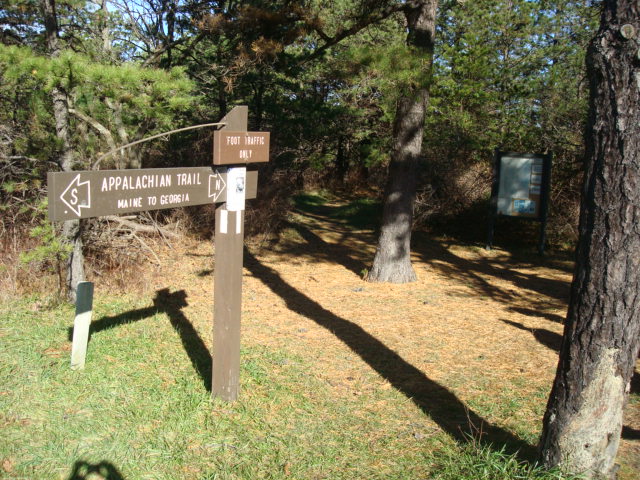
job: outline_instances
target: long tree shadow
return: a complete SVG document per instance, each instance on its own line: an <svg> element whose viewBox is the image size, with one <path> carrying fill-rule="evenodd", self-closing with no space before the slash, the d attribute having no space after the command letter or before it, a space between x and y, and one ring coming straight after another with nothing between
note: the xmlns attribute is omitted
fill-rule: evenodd
<svg viewBox="0 0 640 480"><path fill-rule="evenodd" d="M504 445L509 452L518 452L523 458L532 459L535 455L535 448L503 429L490 424L468 407L451 391L429 378L420 370L406 361L398 354L358 325L334 314L284 281L276 271L263 264L249 252L245 250L245 266L251 273L285 301L289 309L315 322L332 333L338 338L377 372L408 398L447 432L460 441L468 441L471 436L481 435L484 441L494 444Z"/></svg>
<svg viewBox="0 0 640 480"><path fill-rule="evenodd" d="M207 391L211 391L212 358L206 345L192 324L181 310L188 305L186 292L182 290L171 293L168 288L157 290L153 302L153 306L129 311L113 316L103 317L91 324L90 335L106 330L138 321L151 317L159 313L165 313L168 317L172 326L179 335L183 346L194 368L201 378ZM68 331L70 341L72 338L72 327Z"/></svg>
<svg viewBox="0 0 640 480"><path fill-rule="evenodd" d="M544 329L529 328L517 322L502 319L503 322L518 329L530 332L539 343L556 352L560 351L562 340L562 335L552 331Z"/></svg>
<svg viewBox="0 0 640 480"><path fill-rule="evenodd" d="M481 258L470 260L454 254L443 244L425 235L417 235L414 244L414 251L424 263L452 278L458 279L467 284L482 294L497 300L508 302L513 300L517 291L499 287L488 281L486 277L492 277L510 282L515 289L530 290L550 298L564 302L568 301L570 286L568 281L546 278L531 274L520 273L514 268L536 266L535 262L514 258Z"/></svg>
<svg viewBox="0 0 640 480"><path fill-rule="evenodd" d="M564 323L565 318L563 316L552 313L541 311L541 309L536 309L519 307L515 306L510 306L509 309L510 311L529 316L534 317L541 317L546 319L552 322L560 323Z"/></svg>
<svg viewBox="0 0 640 480"><path fill-rule="evenodd" d="M306 244L298 244L289 247L286 251L287 254L299 256L300 255L308 255L312 252L317 261L331 261L339 264L357 275L361 274L366 265L364 262L353 257L349 249L344 248L344 243L347 239L347 236L343 234L341 240L338 244L334 244L327 242L309 228L299 223L290 222L286 225L295 230L306 242Z"/></svg>
<svg viewBox="0 0 640 480"><path fill-rule="evenodd" d="M427 377L358 326L333 314L283 281L277 272L261 264L249 253L246 267L288 303L290 309L312 320L331 331L375 369L448 431L459 438L466 438L460 421L467 408L450 392ZM531 290L547 298L541 301L530 299L531 308L510 305L509 310L526 315L541 317L553 322L564 323L564 317L547 311L549 297L565 304L568 300L570 286L568 281L541 277L519 272L518 268L543 266L568 273L572 271L572 261L567 257L535 257L519 254L496 258L465 259L452 253L446 244L419 232L414 235L413 250L424 263L474 288L477 292L506 303L512 303L517 297L517 289ZM297 231L306 242L303 247L287 246L285 253L305 255L315 260L337 262L358 275L366 265L361 254L342 241L334 244L325 241L307 226L293 222L288 225ZM298 205L297 212L311 219L334 226L336 231L350 222L335 220L340 208L319 203L311 203L307 205ZM503 320L509 325L532 333L537 340L551 350L558 351L563 337L547 329L530 329L519 323ZM503 430L492 426L485 438L492 440L503 438L516 445L522 442ZM369 234L353 231L348 233L350 240L358 240L364 244L372 241ZM500 287L489 281L486 276L509 281L515 289ZM437 398L443 398L445 403L452 399L452 415L446 416L446 409L437 404ZM640 438L637 430L624 426L623 437L630 439ZM640 392L640 375L636 371L631 384L631 392ZM526 444L523 453L532 456L533 448ZM469 419L483 421L475 414L471 412ZM361 227L374 229L376 225L361 225ZM348 240L344 233L341 240Z"/></svg>

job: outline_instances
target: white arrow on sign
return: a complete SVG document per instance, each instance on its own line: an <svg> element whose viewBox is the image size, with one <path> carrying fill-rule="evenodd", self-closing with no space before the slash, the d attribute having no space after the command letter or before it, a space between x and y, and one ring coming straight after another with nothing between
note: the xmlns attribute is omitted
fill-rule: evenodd
<svg viewBox="0 0 640 480"><path fill-rule="evenodd" d="M208 197L213 199L213 203L217 202L219 197L225 192L226 188L226 184L222 176L216 173L209 176L208 189Z"/></svg>
<svg viewBox="0 0 640 480"><path fill-rule="evenodd" d="M64 204L68 207L79 217L81 216L81 208L91 208L90 183L88 180L84 182L80 182L81 175L78 174L60 196L60 198Z"/></svg>

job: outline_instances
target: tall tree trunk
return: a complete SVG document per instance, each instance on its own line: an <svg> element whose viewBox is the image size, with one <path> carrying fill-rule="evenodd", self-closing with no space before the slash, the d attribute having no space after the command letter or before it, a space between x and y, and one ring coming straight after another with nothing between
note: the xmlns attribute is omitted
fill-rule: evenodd
<svg viewBox="0 0 640 480"><path fill-rule="evenodd" d="M98 25L102 42L102 52L106 60L112 61L112 55L113 57L111 31L109 25L109 19L108 0L100 0L100 7L97 13Z"/></svg>
<svg viewBox="0 0 640 480"><path fill-rule="evenodd" d="M110 108L112 117L118 134L120 145L125 145L131 142L122 119L122 103L116 100L115 101L107 97L105 100L105 104ZM142 152L141 148L130 148L119 151L116 158L116 168L119 169L123 168L134 169L138 169L142 168Z"/></svg>
<svg viewBox="0 0 640 480"><path fill-rule="evenodd" d="M69 130L69 105L67 93L61 87L54 87L51 93L56 130L56 135L62 146L59 163L63 171L72 171L74 159ZM82 249L81 226L80 220L64 221L63 228L63 235L73 247L68 261L67 278L67 286L70 301L76 302L77 283L84 280L84 259ZM59 56L60 52L58 37L58 24L55 9L55 0L41 0L41 7L44 19L46 44L49 54L52 58Z"/></svg>
<svg viewBox="0 0 640 480"><path fill-rule="evenodd" d="M591 93L590 115L587 133L586 173L582 200L577 261L558 368L544 419L540 448L542 461L548 466L560 465L573 472L586 472L589 478L615 478L615 461L622 425L622 416L640 344L640 62L637 56L640 25L640 9L637 0L605 0L600 29L589 48L587 62Z"/></svg>
<svg viewBox="0 0 640 480"><path fill-rule="evenodd" d="M368 276L368 281L377 282L403 283L417 280L411 264L410 255L410 244L416 183L417 165L422 149L425 113L428 105L436 22L437 0L426 0L405 9L408 31L407 44L424 58L424 76L420 85L407 86L397 102L396 113L393 129L393 147L386 188L381 231L372 268Z"/></svg>
<svg viewBox="0 0 640 480"><path fill-rule="evenodd" d="M162 67L169 70L172 66L173 46L175 36L175 32L177 5L175 0L162 0L161 11L164 23L166 27L166 34L163 38L162 43L162 47L166 52L166 56L161 63Z"/></svg>
<svg viewBox="0 0 640 480"><path fill-rule="evenodd" d="M337 138L337 144L334 174L339 186L343 188L349 169L349 159L347 141L346 136L340 134Z"/></svg>

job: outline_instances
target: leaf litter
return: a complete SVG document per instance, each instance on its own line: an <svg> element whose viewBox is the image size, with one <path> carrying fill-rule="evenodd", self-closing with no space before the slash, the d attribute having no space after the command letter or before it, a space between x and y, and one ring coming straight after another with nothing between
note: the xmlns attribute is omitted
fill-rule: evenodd
<svg viewBox="0 0 640 480"><path fill-rule="evenodd" d="M294 215L294 223L305 235L284 231L268 246L248 246L244 265L242 336L242 346L259 346L287 351L292 357L302 358L337 401L348 401L365 393L373 398L367 413L384 419L389 407L388 401L376 399L376 393L395 389L400 398L408 392L445 389L444 399L456 399L483 421L512 433L531 444L537 440L548 395L554 377L572 273L570 262L551 257L542 260L532 255L515 255L501 249L488 251L422 235L415 237L412 263L419 279L414 283L399 285L367 283L361 277L373 258L376 239L372 231L353 228L319 215L307 216L301 213ZM162 261L151 279L140 283L145 286L140 296L162 289L186 292L186 304L181 308L208 350L212 351L213 243L188 239L157 251ZM403 412L410 424L409 434L418 442L443 429L446 422L431 419L421 400L406 398ZM622 478L633 479L639 470L640 439L635 434L622 438L618 461L623 464ZM634 433L640 431L640 400L630 401L625 417L625 429ZM289 361L273 364L285 370ZM482 430L483 425L470 426Z"/></svg>

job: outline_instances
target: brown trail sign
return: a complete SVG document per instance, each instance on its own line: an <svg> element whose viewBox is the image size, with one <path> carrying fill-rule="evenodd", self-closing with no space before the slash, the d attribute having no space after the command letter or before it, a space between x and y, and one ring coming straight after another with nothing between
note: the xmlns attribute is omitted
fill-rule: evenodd
<svg viewBox="0 0 640 480"><path fill-rule="evenodd" d="M188 167L127 170L106 170L48 173L49 219L58 221L169 208L218 203L227 201L227 168L213 169L209 167ZM255 198L257 190L257 172L248 172L246 182L246 198L250 199Z"/></svg>
<svg viewBox="0 0 640 480"><path fill-rule="evenodd" d="M269 158L269 150L270 136L269 132L249 132L227 131L223 129L214 132L214 165L237 164L268 162Z"/></svg>
<svg viewBox="0 0 640 480"><path fill-rule="evenodd" d="M214 134L214 165L230 165L229 168L198 167L121 170L83 171L48 173L49 219L57 221L187 206L217 203L215 228L214 308L212 388L212 395L231 402L237 398L239 387L240 333L243 244L245 199L257 198L257 171L246 171L246 164L269 161L269 132L247 132L248 107L242 106L235 108L221 120L225 126Z"/></svg>

